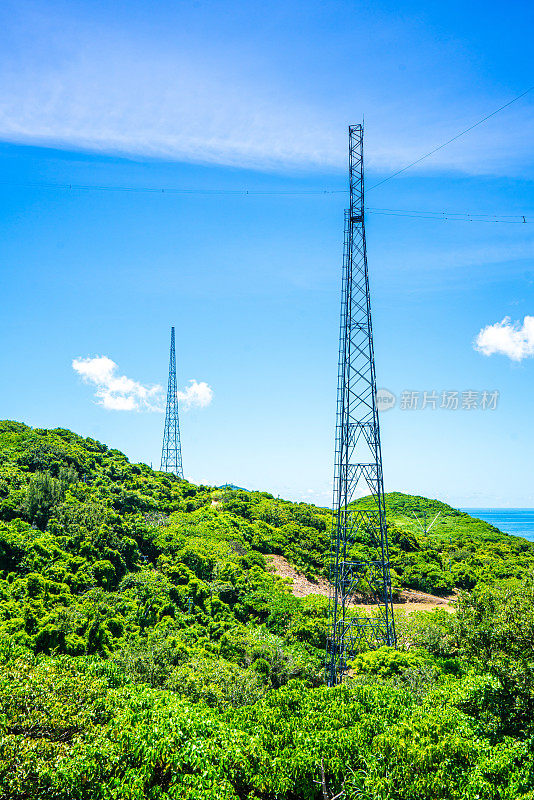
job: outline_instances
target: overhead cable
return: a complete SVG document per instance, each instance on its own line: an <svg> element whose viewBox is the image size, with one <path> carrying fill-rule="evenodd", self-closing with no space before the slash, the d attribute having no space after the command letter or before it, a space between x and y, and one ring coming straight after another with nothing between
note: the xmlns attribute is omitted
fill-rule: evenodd
<svg viewBox="0 0 534 800"><path fill-rule="evenodd" d="M485 122L503 110L519 100L534 89L533 85L526 90L503 105L451 138L409 164L393 173L365 190L368 192L380 186L416 165L458 139Z"/></svg>

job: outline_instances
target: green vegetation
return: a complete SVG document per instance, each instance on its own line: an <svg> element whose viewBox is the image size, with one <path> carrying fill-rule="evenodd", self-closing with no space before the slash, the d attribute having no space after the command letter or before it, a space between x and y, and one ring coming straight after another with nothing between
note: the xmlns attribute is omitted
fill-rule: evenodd
<svg viewBox="0 0 534 800"><path fill-rule="evenodd" d="M534 546L436 501L394 493L387 497L396 585L438 593L461 590L455 615L443 610L398 616L399 650L382 649L356 656L346 685L329 690L322 683L328 600L318 594L299 600L272 570L267 554L280 554L310 578L325 575L331 523L329 511L311 505L277 500L271 494L197 486L128 461L122 453L64 430L33 430L15 421L0 423L0 800L132 800L170 798L220 800L317 800L343 792L346 800L534 800ZM423 534L412 513L441 514L429 533ZM373 555L363 538L355 544L354 553Z"/></svg>

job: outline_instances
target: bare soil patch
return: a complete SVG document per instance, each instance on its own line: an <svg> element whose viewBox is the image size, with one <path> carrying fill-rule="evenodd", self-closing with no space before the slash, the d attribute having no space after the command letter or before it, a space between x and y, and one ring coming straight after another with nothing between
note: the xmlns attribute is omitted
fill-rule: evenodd
<svg viewBox="0 0 534 800"><path fill-rule="evenodd" d="M296 570L284 557L274 554L267 554L266 558L270 560L275 572L281 577L291 579L291 592L298 597L304 597L314 594L329 596L329 583L324 579L319 579L315 581L310 580ZM440 607L447 611L453 611L452 602L456 599L455 595L441 597L414 590L403 589L393 604L395 609L410 613L414 611L429 610ZM356 602L351 605L357 608L373 608L373 603Z"/></svg>
<svg viewBox="0 0 534 800"><path fill-rule="evenodd" d="M274 554L269 554L265 557L270 559L274 567L274 571L281 577L291 579L292 583L291 588L292 593L298 597L305 597L312 594L316 594L328 596L329 590L328 580L318 579L317 582L311 581L292 567L284 557Z"/></svg>

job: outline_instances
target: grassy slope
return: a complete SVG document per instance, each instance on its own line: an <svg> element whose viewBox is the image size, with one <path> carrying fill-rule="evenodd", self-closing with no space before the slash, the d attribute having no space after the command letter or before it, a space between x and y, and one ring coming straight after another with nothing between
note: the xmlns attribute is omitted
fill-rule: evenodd
<svg viewBox="0 0 534 800"><path fill-rule="evenodd" d="M431 530L432 536L436 541L442 541L451 536L494 541L505 541L510 537L494 526L482 520L473 517L452 507L445 503L438 500L392 492L386 495L388 518L397 525L417 536L421 535L421 528L414 514L418 517L420 522L424 523L425 513L427 527L431 525L435 517L439 514Z"/></svg>
<svg viewBox="0 0 534 800"><path fill-rule="evenodd" d="M438 500L398 493L388 493L386 499L390 544L390 559L396 578L396 584L437 594L444 594L455 589L473 589L477 584L498 581L515 581L531 571L534 565L534 544L520 537L512 536L481 520L472 517ZM414 514L424 523L425 512L428 529L439 511L439 516L425 536ZM362 498L354 507L365 509L369 504L369 498Z"/></svg>

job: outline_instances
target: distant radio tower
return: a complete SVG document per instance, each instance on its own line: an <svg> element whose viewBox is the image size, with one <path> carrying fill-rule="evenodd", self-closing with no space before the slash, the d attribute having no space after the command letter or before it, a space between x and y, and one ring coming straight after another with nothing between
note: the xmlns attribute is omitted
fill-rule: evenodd
<svg viewBox="0 0 534 800"><path fill-rule="evenodd" d="M168 387L165 422L160 471L171 472L183 480L183 474L181 446L178 407L176 369L175 344L175 328L171 327L170 353Z"/></svg>

